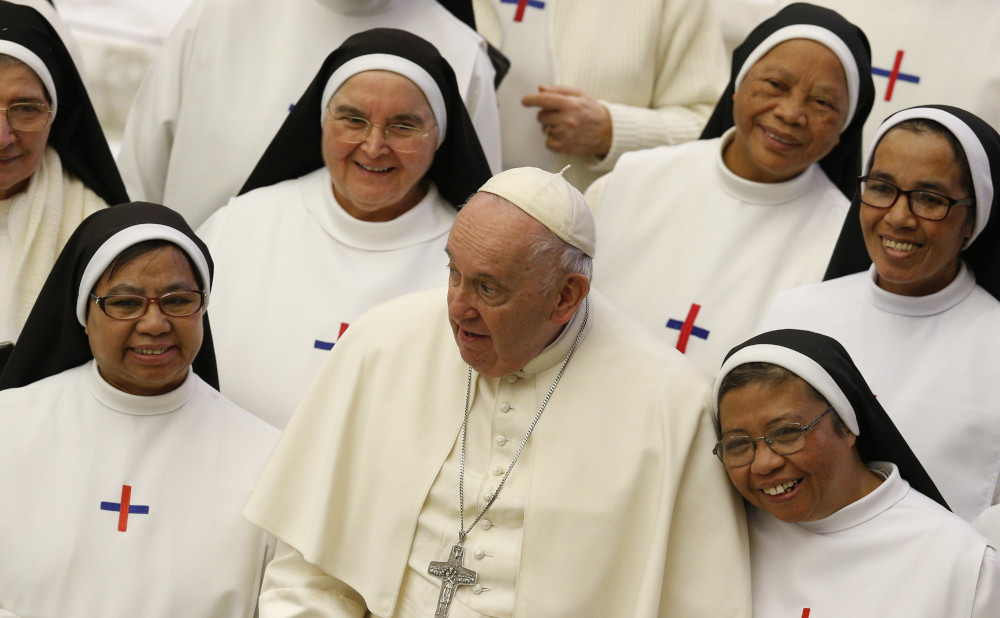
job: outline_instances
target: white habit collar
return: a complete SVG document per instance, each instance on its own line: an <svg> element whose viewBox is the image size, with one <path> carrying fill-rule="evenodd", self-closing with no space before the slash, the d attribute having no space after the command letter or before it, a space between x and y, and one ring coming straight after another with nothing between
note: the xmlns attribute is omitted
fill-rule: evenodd
<svg viewBox="0 0 1000 618"><path fill-rule="evenodd" d="M149 396L132 395L119 390L107 382L100 374L96 363L93 359L89 363L88 386L90 391L99 402L119 412L139 416L149 416L165 414L175 411L187 403L193 395L195 390L197 381L190 367L185 381L177 388L163 395Z"/></svg>

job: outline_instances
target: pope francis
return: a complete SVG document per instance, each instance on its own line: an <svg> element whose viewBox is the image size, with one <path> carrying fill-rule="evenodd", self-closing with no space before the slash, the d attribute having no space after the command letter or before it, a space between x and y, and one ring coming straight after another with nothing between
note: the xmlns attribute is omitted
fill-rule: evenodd
<svg viewBox="0 0 1000 618"><path fill-rule="evenodd" d="M281 540L263 580L260 616L547 616L749 616L749 566L744 513L722 470L710 454L716 437L709 404L709 380L679 353L590 288L591 259L596 251L593 219L583 196L559 175L521 167L493 176L459 212L445 248L448 267L447 305L443 289L410 294L374 308L349 328L316 378L287 427L246 508L246 517Z"/></svg>

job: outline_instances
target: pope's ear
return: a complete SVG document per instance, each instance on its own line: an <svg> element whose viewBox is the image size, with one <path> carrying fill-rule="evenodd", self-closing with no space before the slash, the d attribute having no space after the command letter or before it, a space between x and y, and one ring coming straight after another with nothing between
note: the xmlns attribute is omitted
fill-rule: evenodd
<svg viewBox="0 0 1000 618"><path fill-rule="evenodd" d="M551 318L552 322L560 325L568 323L583 302L590 290L590 281L585 275L578 273L571 273L563 279L559 292L558 302Z"/></svg>

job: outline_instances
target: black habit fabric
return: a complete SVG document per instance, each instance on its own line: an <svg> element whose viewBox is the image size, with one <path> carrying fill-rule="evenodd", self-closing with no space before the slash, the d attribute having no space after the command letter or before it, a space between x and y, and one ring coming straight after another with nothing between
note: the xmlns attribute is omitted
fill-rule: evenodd
<svg viewBox="0 0 1000 618"><path fill-rule="evenodd" d="M346 62L358 57L374 54L394 55L410 60L425 70L435 81L443 96L447 117L446 137L436 151L433 163L427 175L447 201L458 208L492 176L491 171L463 101L453 70L432 44L411 33L396 29L378 28L353 35L327 57L318 73L294 107L269 145L239 193L243 194L257 188L300 177L324 166L321 143L322 139L321 110L323 93L331 75Z"/></svg>
<svg viewBox="0 0 1000 618"><path fill-rule="evenodd" d="M0 375L0 390L24 386L83 364L93 358L87 336L77 318L76 309L80 282L88 264L103 244L116 233L130 227L147 224L158 224L176 229L193 241L203 254L208 264L210 275L214 270L213 261L206 246L196 235L181 215L162 205L137 202L101 210L90 215L79 225L59 256L43 287L7 364ZM207 315L203 315L204 335L202 346L192 365L196 374L218 390L219 385L212 338Z"/></svg>
<svg viewBox="0 0 1000 618"><path fill-rule="evenodd" d="M734 126L733 96L735 92L736 79L748 57L765 39L780 29L795 25L813 25L826 29L842 40L851 52L856 62L859 79L858 99L854 115L850 123L841 133L839 143L820 161L820 165L830 180L849 198L853 195L861 163L863 128L873 104L875 93L871 70L871 53L868 41L863 31L832 10L805 3L795 3L785 7L772 17L759 24L733 52L731 78L699 139L719 138L730 128Z"/></svg>
<svg viewBox="0 0 1000 618"><path fill-rule="evenodd" d="M810 331L791 329L783 329L760 334L735 347L727 354L726 359L741 349L756 345L768 345L784 347L812 359L831 377L854 409L859 428L856 444L863 461L885 461L894 463L898 468L902 477L913 487L946 508L950 508L925 469L881 405L844 347L833 338ZM748 358L745 362L754 362Z"/></svg>
<svg viewBox="0 0 1000 618"><path fill-rule="evenodd" d="M47 142L58 152L63 168L79 179L110 206L128 201L127 193L92 104L80 75L64 43L50 23L34 8L0 0L0 40L8 40L29 49L40 58L50 73L56 90L57 109Z"/></svg>
<svg viewBox="0 0 1000 618"><path fill-rule="evenodd" d="M989 162L989 168L994 192L991 203L990 215L986 225L971 245L962 252L962 258L975 275L976 282L995 298L1000 299L1000 226L996 223L1000 206L1000 136L994 128L975 115L959 108L945 105L923 105L896 113L925 108L941 110L953 116L972 130L982 145ZM823 279L831 279L867 270L872 263L866 249L860 222L860 198L856 190L853 199L825 275ZM878 144L874 144L870 149L862 175L868 173ZM882 127L898 124L901 120L894 120L895 114L883 122ZM977 205L982 203L981 196L976 195Z"/></svg>

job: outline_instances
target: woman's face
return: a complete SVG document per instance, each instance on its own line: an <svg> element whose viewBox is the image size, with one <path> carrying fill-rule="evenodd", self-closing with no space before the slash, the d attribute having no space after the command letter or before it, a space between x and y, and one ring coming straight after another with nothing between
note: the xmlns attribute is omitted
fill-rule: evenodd
<svg viewBox="0 0 1000 618"><path fill-rule="evenodd" d="M737 175L755 182L773 183L789 180L826 156L838 142L849 107L847 84L844 70L837 56L825 46L812 40L793 39L775 46L749 69L733 96L735 129L734 139L724 151L724 160L728 168Z"/></svg>
<svg viewBox="0 0 1000 618"><path fill-rule="evenodd" d="M923 296L939 291L948 285L958 273L962 245L972 234L974 222L969 209L975 206L957 205L952 207L945 220L933 221L918 218L910 211L908 197L899 195L894 205L887 209L875 208L862 203L860 207L860 221L867 251L876 268L878 285L888 291L905 296ZM940 134L926 131L919 133L904 129L892 129L886 133L877 146L869 176L888 181L903 190L922 189L939 193L957 200L974 196L962 188L960 168L949 140Z"/></svg>
<svg viewBox="0 0 1000 618"><path fill-rule="evenodd" d="M393 72L377 70L362 72L348 79L333 96L323 126L322 148L324 160L332 179L334 195L344 210L357 219L368 221L388 221L405 213L424 197L426 189L421 182L433 163L437 144L437 131L433 114L423 92L409 79ZM397 152L385 140L385 125L402 124L424 130L429 134L419 142L415 152ZM358 144L346 143L338 137L339 125L348 117L362 118L373 124L367 139Z"/></svg>
<svg viewBox="0 0 1000 618"><path fill-rule="evenodd" d="M42 161L51 126L51 121L41 130L33 132L16 131L10 127L6 113L0 113L0 199L6 199L24 190ZM21 63L0 68L0 107L6 108L15 103L40 103L48 105L49 100L41 81L31 69Z"/></svg>
<svg viewBox="0 0 1000 618"><path fill-rule="evenodd" d="M203 309L189 316L177 317L163 313L158 303L149 303L145 315L131 319L117 319L109 317L91 300L88 305L86 334L101 376L111 385L127 393L147 396L163 394L176 388L185 380L189 368L201 347L203 336ZM132 259L112 276L106 270L92 292L101 297L111 294L141 295L150 298L159 297L169 292L199 290L195 276L186 255L174 245L158 248Z"/></svg>
<svg viewBox="0 0 1000 618"><path fill-rule="evenodd" d="M866 495L873 479L854 447L856 436L838 428L832 411L824 417L806 433L806 446L792 455L781 456L771 450L763 440L757 440L753 462L743 467L725 467L734 486L747 501L785 522L813 521L823 518ZM785 423L797 423L805 427L824 412L829 405L810 394L801 381L793 379L773 386L753 383L731 390L724 395L719 406L722 437L738 434L758 438L769 428Z"/></svg>

